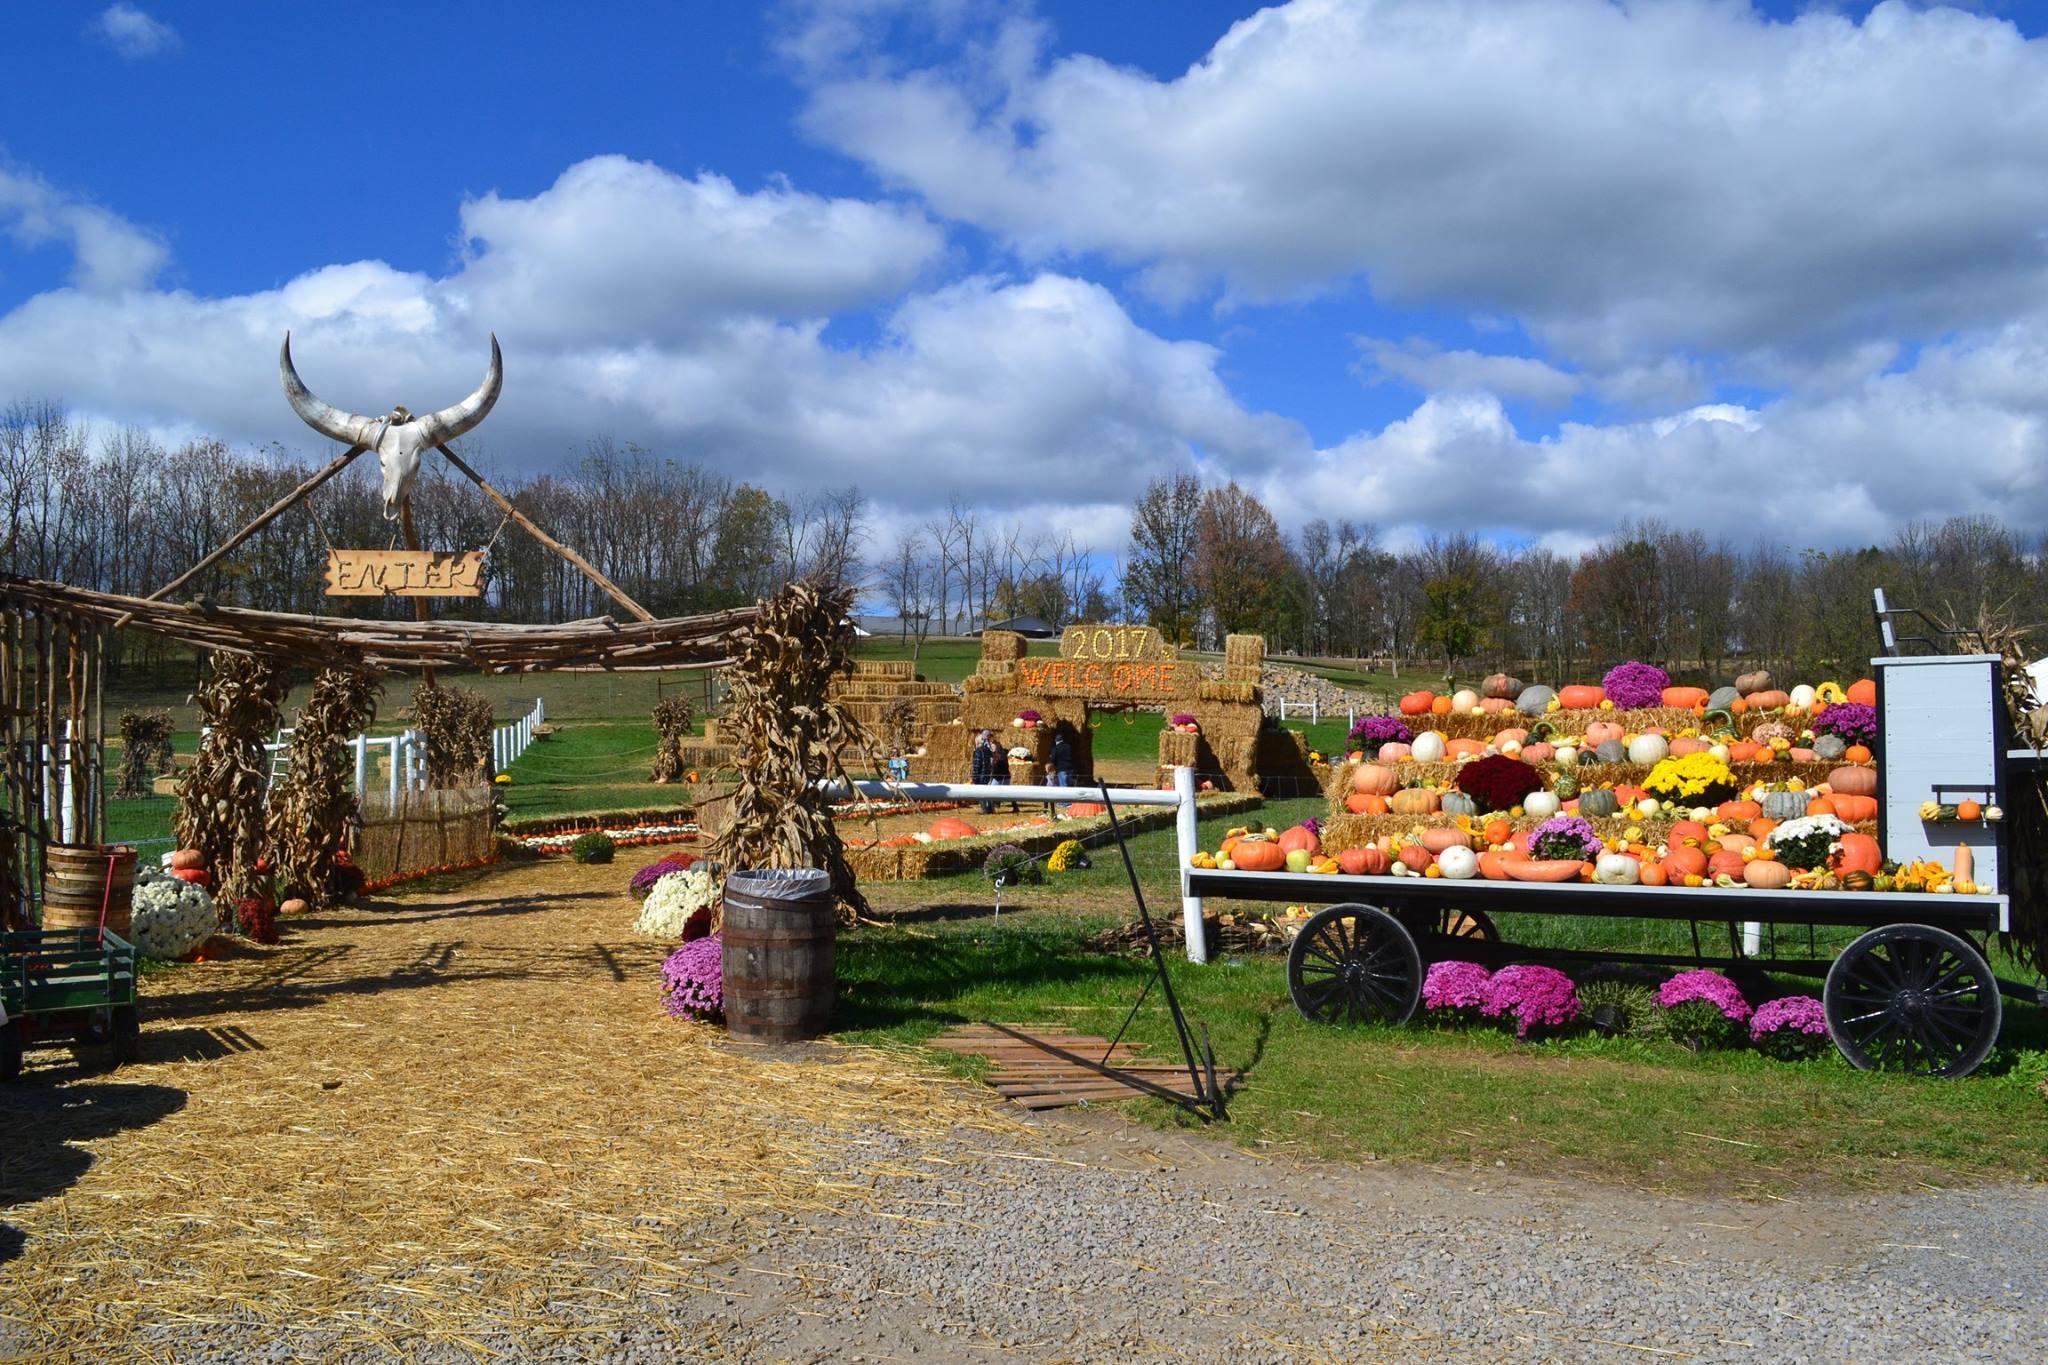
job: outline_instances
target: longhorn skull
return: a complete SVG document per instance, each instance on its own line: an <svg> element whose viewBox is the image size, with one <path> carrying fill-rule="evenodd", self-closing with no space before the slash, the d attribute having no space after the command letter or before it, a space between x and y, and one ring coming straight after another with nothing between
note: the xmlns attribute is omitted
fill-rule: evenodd
<svg viewBox="0 0 2048 1365"><path fill-rule="evenodd" d="M349 414L327 405L308 390L294 369L288 331L281 350L280 365L283 388L294 410L310 427L340 442L374 452L380 462L385 519L394 521L410 495L425 449L450 442L477 426L492 409L502 386L501 354L494 334L491 338L491 363L483 385L458 404L418 418L401 405L384 418Z"/></svg>

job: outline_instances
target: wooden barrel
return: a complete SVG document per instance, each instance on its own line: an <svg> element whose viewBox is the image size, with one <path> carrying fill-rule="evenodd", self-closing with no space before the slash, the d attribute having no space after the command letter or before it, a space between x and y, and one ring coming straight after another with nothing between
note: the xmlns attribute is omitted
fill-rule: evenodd
<svg viewBox="0 0 2048 1365"><path fill-rule="evenodd" d="M829 1024L835 989L837 909L828 874L814 869L737 871L725 881L722 941L723 1005L728 1030L733 1036L768 1041L791 1041L821 1035Z"/></svg>
<svg viewBox="0 0 2048 1365"><path fill-rule="evenodd" d="M45 929L97 929L101 923L102 904L104 899L106 928L125 938L130 934L136 851L129 846L72 846L53 844L47 846L42 924Z"/></svg>

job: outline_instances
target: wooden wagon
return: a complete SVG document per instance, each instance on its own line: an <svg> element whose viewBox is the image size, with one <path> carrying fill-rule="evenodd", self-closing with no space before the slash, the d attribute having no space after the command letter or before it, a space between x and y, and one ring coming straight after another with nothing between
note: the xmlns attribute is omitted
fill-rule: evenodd
<svg viewBox="0 0 2048 1365"><path fill-rule="evenodd" d="M12 931L0 936L0 1006L6 1021L0 1028L0 1080L11 1080L20 1073L25 1048L42 1043L107 1044L117 1065L134 1060L139 1043L136 949L110 931L91 929Z"/></svg>
<svg viewBox="0 0 2048 1365"><path fill-rule="evenodd" d="M2004 822L1942 823L1922 818L1922 804L1974 801L1989 809L2040 779L2041 754L2016 745L2001 697L2000 656L1971 654L1874 659L1883 746L1879 840L1891 858L1950 860L1958 843L1972 848L1979 883L2002 890L1977 894L1691 888L1186 869L1186 891L1190 896L1327 905L1301 928L1288 957L1288 982L1296 1006L1311 1020L1404 1023L1416 1012L1428 963L1448 959L1500 962L1542 959L1747 967L1820 977L1828 1031L1840 1052L1857 1067L1956 1077L1977 1068L1997 1042L2006 996L2048 1004L2048 991L1996 978L1988 961L1990 935L2012 930L2015 900L2010 890L2041 871L2011 866ZM1690 955L1518 948L1504 940L1497 920L1518 913L1673 920L1691 924ZM1779 955L1780 929L1791 926L1848 926L1865 930L1837 954ZM1725 927L1729 951L1711 954L1703 944L1702 925L1712 937ZM1887 649L1897 648L1881 595L1877 607Z"/></svg>

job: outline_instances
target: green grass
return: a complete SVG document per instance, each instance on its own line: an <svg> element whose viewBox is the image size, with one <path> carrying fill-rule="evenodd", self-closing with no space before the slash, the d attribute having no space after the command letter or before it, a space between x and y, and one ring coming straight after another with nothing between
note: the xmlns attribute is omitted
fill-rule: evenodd
<svg viewBox="0 0 2048 1365"><path fill-rule="evenodd" d="M1303 1020L1288 999L1282 960L1241 956L1199 968L1170 953L1169 974L1191 1017L1209 1025L1220 1064L1247 1075L1221 1134L1246 1146L1338 1159L1381 1158L1508 1167L1687 1191L1777 1192L1803 1188L1872 1187L1995 1177L2048 1178L2048 1100L2035 1089L2048 1029L2040 1009L2008 1002L2003 1049L1978 1076L1948 1084L1858 1073L1834 1055L1791 1065L1743 1051L1695 1055L1669 1042L1578 1037L1525 1045L1490 1027L1329 1028ZM1084 936L1135 914L1115 846L1093 851L1094 867L1006 893L1001 921L990 920L990 890L975 876L873 889L878 903L899 913L890 928L863 928L840 938L840 1037L875 1045L918 1045L953 1024L983 1019L1054 1024L1110 1036L1148 980L1149 963L1086 951ZM1502 925L1511 941L1559 945L1687 949L1686 926L1512 915ZM1155 920L1178 918L1172 834L1163 830L1132 839L1132 853ZM1155 991L1131 1027L1153 1056L1174 1059L1173 1034ZM1318 811L1318 801L1268 802L1262 821L1279 827ZM1183 1121L1170 1107L1143 1100L1121 1108L1157 1124ZM1204 821L1203 844L1214 848L1231 819ZM1788 976L1775 982L1783 991L1816 992L1818 983ZM1701 926L1706 951L1726 950L1719 926ZM933 1053L934 1061L974 1075L978 1063Z"/></svg>
<svg viewBox="0 0 2048 1365"><path fill-rule="evenodd" d="M674 806L687 801L686 789L647 782L658 744L651 722L615 723L587 721L565 723L549 735L538 738L507 771L512 781L498 790L512 819L561 814Z"/></svg>

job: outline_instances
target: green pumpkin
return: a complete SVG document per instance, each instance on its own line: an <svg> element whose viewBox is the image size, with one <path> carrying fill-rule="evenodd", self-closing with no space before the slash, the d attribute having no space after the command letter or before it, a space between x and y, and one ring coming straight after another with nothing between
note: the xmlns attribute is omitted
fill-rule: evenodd
<svg viewBox="0 0 2048 1365"><path fill-rule="evenodd" d="M1761 799L1762 812L1767 818L1780 821L1803 817L1812 798L1811 793L1801 792L1779 791L1765 793Z"/></svg>
<svg viewBox="0 0 2048 1365"><path fill-rule="evenodd" d="M1474 797L1465 792L1446 792L1441 799L1440 808L1443 814L1451 816L1475 816L1479 814L1478 804Z"/></svg>
<svg viewBox="0 0 2048 1365"><path fill-rule="evenodd" d="M1574 776L1567 773L1557 777L1553 786L1553 791L1561 801L1575 799L1579 794L1579 784Z"/></svg>
<svg viewBox="0 0 2048 1365"><path fill-rule="evenodd" d="M1611 789L1595 789L1583 793L1578 797L1580 814L1589 818L1602 818L1615 815L1618 810L1618 799Z"/></svg>

